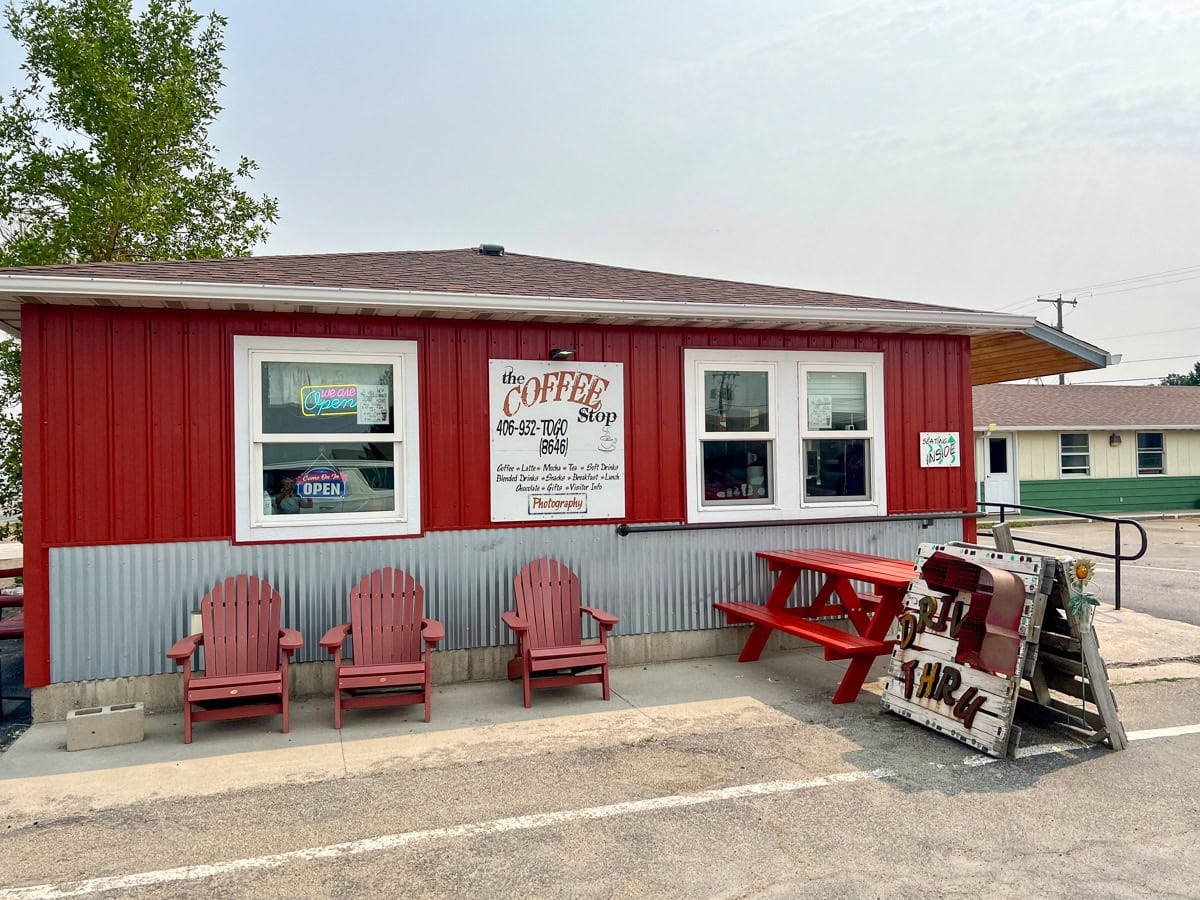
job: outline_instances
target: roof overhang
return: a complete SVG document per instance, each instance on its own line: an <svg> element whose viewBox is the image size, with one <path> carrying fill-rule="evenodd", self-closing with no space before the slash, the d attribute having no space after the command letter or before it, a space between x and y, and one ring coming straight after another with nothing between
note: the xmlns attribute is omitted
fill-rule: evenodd
<svg viewBox="0 0 1200 900"><path fill-rule="evenodd" d="M931 307L924 309L668 301L386 290L378 289L31 275L0 275L0 328L19 337L21 305L29 303L72 306L226 310L236 311L555 322L586 324L808 331L955 334L971 337L975 385L1103 367L1112 361L1106 352L1041 324L1033 318L999 313Z"/></svg>
<svg viewBox="0 0 1200 900"><path fill-rule="evenodd" d="M1032 325L1020 331L993 332L971 336L973 385L988 384L1067 373L1100 369L1118 362L1121 357L1034 320Z"/></svg>

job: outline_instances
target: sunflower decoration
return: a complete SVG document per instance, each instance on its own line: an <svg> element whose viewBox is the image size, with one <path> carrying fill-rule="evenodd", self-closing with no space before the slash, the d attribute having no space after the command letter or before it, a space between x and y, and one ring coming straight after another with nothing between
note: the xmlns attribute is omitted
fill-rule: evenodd
<svg viewBox="0 0 1200 900"><path fill-rule="evenodd" d="M1095 609L1099 604L1099 600L1086 590L1096 571L1096 565L1093 559L1086 557L1064 559L1068 578L1073 589L1068 601L1068 607L1077 620L1085 627L1090 624Z"/></svg>
<svg viewBox="0 0 1200 900"><path fill-rule="evenodd" d="M1095 574L1096 570L1096 565L1093 559L1086 557L1069 560L1068 571L1068 576L1073 586L1080 591L1084 591Z"/></svg>

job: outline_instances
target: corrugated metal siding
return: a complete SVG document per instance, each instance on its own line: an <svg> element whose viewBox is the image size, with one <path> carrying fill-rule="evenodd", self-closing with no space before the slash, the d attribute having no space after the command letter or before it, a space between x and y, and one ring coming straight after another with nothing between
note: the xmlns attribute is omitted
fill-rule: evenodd
<svg viewBox="0 0 1200 900"><path fill-rule="evenodd" d="M300 629L306 640L299 660L324 659L317 643L327 628L346 620L348 588L366 572L383 565L401 567L419 578L426 590L427 614L444 622L447 635L442 650L509 644L512 638L500 623L500 613L511 607L511 578L526 561L544 555L560 558L582 576L585 602L607 609L622 618L617 635L702 629L724 624L711 605L721 599L764 601L774 580L755 550L828 546L901 558L912 557L920 542L961 539L962 522L949 518L924 529L919 521L684 531L618 536L612 526L561 526L437 532L415 540L240 546L221 541L63 548L50 551L51 680L57 682L170 672L165 650L188 631L190 613L197 610L202 595L223 576L242 572L260 575L280 590L284 600L283 624ZM815 577L800 585L807 598L816 593Z"/></svg>

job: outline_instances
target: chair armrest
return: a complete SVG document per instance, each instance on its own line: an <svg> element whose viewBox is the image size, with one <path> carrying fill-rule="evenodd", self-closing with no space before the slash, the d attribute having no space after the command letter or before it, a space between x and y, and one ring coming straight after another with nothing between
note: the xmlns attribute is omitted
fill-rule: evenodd
<svg viewBox="0 0 1200 900"><path fill-rule="evenodd" d="M303 646L303 638L299 631L289 628L280 628L280 640L279 645L281 650L288 653L295 651Z"/></svg>
<svg viewBox="0 0 1200 900"><path fill-rule="evenodd" d="M203 642L203 635L200 633L188 636L177 641L167 652L167 657L180 663L192 656L195 651L196 647L201 646Z"/></svg>
<svg viewBox="0 0 1200 900"><path fill-rule="evenodd" d="M528 630L529 626L528 622L518 616L515 611L508 611L501 614L502 622L513 631L519 634Z"/></svg>
<svg viewBox="0 0 1200 900"><path fill-rule="evenodd" d="M605 611L589 607L581 607L581 614L588 614L600 624L605 626L612 627L619 623L619 618Z"/></svg>
<svg viewBox="0 0 1200 900"><path fill-rule="evenodd" d="M443 626L440 621L431 619L422 619L422 635L425 642L431 644L436 643L444 639L445 635Z"/></svg>
<svg viewBox="0 0 1200 900"><path fill-rule="evenodd" d="M341 647L351 630L351 625L348 623L331 627L320 640L320 646L332 652L336 648Z"/></svg>

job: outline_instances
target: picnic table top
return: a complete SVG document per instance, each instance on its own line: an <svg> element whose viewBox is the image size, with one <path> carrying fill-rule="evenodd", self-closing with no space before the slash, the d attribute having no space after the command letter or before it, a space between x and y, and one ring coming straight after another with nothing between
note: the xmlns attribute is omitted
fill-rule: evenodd
<svg viewBox="0 0 1200 900"><path fill-rule="evenodd" d="M772 568L795 567L867 582L877 586L898 587L906 586L916 575L914 564L910 561L849 551L830 549L798 549L792 550L758 551L757 556L768 561Z"/></svg>

